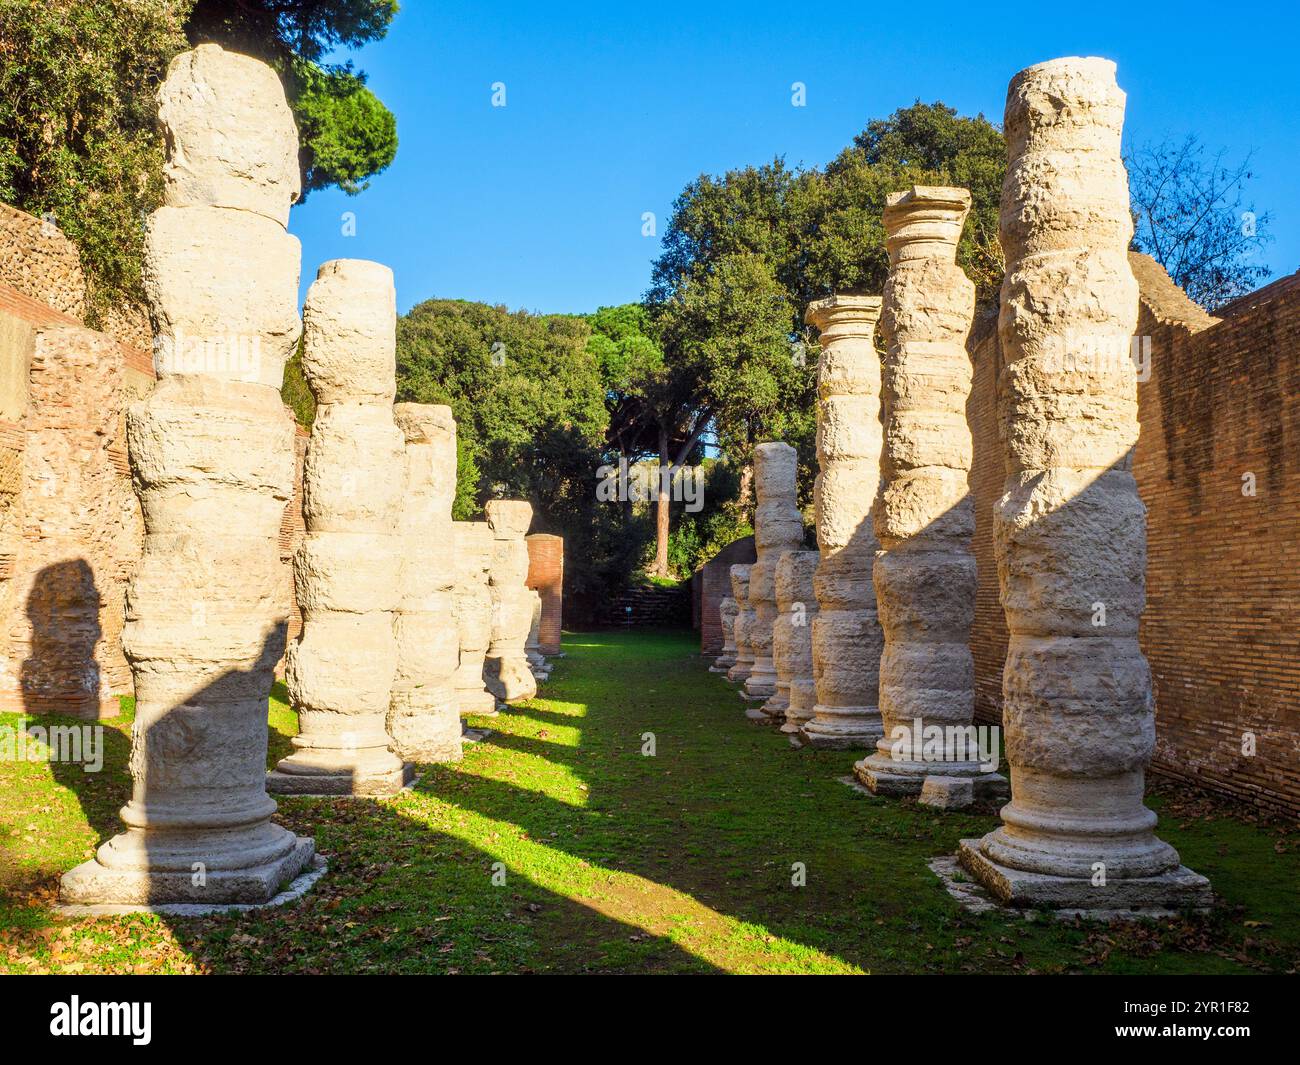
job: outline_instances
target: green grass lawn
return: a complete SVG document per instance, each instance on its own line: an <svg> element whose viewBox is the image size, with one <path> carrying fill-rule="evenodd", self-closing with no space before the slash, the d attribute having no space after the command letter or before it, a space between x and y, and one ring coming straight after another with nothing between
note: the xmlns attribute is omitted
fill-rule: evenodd
<svg viewBox="0 0 1300 1065"><path fill-rule="evenodd" d="M129 714L110 723L106 769L97 775L43 762L0 762L0 972L1072 972L1294 972L1300 959L1299 857L1295 827L1181 789L1154 789L1162 836L1178 847L1186 864L1210 877L1223 902L1211 917L1109 927L998 915L973 916L957 908L925 863L997 824L994 814L940 814L904 801L871 798L841 784L855 754L791 749L782 735L747 723L736 691L708 670L692 634L625 632L569 636L542 699L475 723L495 730L457 765L425 767L417 789L385 802L282 799L279 820L316 840L331 870L299 904L249 914L186 919L141 915L68 920L50 913L58 878L116 829L116 809L128 795ZM285 754L297 722L282 701L272 698L270 761ZM794 862L806 868L806 886L792 885ZM641 753L653 733L654 757Z"/></svg>

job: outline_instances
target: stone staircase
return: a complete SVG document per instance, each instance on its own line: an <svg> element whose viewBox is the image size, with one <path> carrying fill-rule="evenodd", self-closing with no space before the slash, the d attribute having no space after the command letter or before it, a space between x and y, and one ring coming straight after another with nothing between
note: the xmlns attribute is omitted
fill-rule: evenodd
<svg viewBox="0 0 1300 1065"><path fill-rule="evenodd" d="M600 612L600 623L605 626L619 628L687 628L691 623L690 583L686 582L676 587L633 586L607 602Z"/></svg>

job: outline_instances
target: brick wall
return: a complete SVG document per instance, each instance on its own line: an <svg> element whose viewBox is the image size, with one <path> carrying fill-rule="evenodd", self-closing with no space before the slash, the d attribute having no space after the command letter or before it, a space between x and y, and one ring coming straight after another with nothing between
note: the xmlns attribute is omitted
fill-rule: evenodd
<svg viewBox="0 0 1300 1065"><path fill-rule="evenodd" d="M529 556L527 586L538 591L541 598L541 617L539 635L539 649L543 655L558 654L561 648L564 556L564 541L562 537L550 534L531 534L526 537Z"/></svg>
<svg viewBox="0 0 1300 1065"><path fill-rule="evenodd" d="M1134 457L1135 476L1148 511L1147 606L1141 629L1141 645L1151 665L1157 710L1157 743L1152 769L1272 807L1300 810L1300 274L1284 279L1222 310L1223 318L1212 318L1190 303L1153 261L1135 254L1132 259L1142 292L1138 336L1151 338L1151 378L1139 385L1140 438ZM995 410L999 357L995 323L980 322L972 334L974 386L968 410L976 447L971 479L977 518L974 546L980 572L973 643L976 665L977 714L988 722L1000 718L1001 672L1007 641L992 547L992 507L1001 491L1002 467ZM1243 494L1243 476L1253 475L1255 495ZM1243 744L1253 737L1254 755L1243 754Z"/></svg>
<svg viewBox="0 0 1300 1065"><path fill-rule="evenodd" d="M124 429L125 406L153 374L146 354L126 351L113 337L82 327L72 316L0 284L0 364L3 368L5 419L0 437L0 542L0 635L7 652L0 666L0 707L32 713L57 712L88 718L117 713L115 694L130 690L130 673L121 649L125 581L139 557L143 527L127 469Z"/></svg>
<svg viewBox="0 0 1300 1065"><path fill-rule="evenodd" d="M734 564L753 564L756 560L756 550L753 536L747 536L726 546L697 572L699 597L698 610L701 654L720 655L724 641L719 608L721 600L731 594L730 567Z"/></svg>
<svg viewBox="0 0 1300 1065"><path fill-rule="evenodd" d="M33 713L58 712L89 718L118 712L115 695L131 692L131 676L120 645L126 583L140 556L143 525L131 482L125 435L126 408L154 386L148 322L138 307L110 309L103 332L86 329L78 318L85 312L85 285L75 249L56 228L0 203L0 641L6 651L0 664L0 709ZM299 431L296 494L286 509L281 538L285 603L293 603L290 557L302 534L301 463L306 434ZM289 629L295 633L296 608Z"/></svg>

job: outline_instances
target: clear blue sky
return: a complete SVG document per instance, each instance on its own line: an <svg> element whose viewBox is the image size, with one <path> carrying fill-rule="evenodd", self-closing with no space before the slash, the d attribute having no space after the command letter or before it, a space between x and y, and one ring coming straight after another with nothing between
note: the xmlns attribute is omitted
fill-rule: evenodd
<svg viewBox="0 0 1300 1065"><path fill-rule="evenodd" d="M1226 147L1235 159L1255 149L1251 194L1258 212L1270 211L1275 242L1264 253L1274 277L1300 269L1300 86L1300 9L1294 2L1204 5L1092 0L1085 5L950 3L668 3L631 6L405 0L387 38L353 56L397 119L400 147L394 164L357 197L321 191L291 213L291 229L303 240L303 291L322 261L342 256L379 260L395 270L400 311L428 297L465 298L542 311L575 312L637 299L645 291L659 239L641 236L643 212L655 212L661 235L674 198L693 177L784 155L790 164L822 165L866 124L916 100L941 100L967 115L981 112L1000 125L1007 80L1026 65L1063 55L1100 55L1115 59L1128 100L1126 139L1131 145L1194 133L1210 148ZM807 106L791 106L791 83L807 84ZM505 83L507 107L491 107L493 82ZM342 236L341 214L355 211L356 236Z"/></svg>

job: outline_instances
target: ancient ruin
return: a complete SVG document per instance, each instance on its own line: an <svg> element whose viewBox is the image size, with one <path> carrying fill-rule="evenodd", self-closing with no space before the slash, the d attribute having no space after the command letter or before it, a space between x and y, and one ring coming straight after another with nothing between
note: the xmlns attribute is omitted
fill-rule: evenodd
<svg viewBox="0 0 1300 1065"><path fill-rule="evenodd" d="M778 692L784 689L786 695L781 732L797 734L801 726L812 718L816 699L812 652L812 624L818 612L813 580L821 557L817 551L793 550L782 553L776 573L777 618L774 627L774 658L778 674Z"/></svg>
<svg viewBox="0 0 1300 1065"><path fill-rule="evenodd" d="M532 519L532 505L525 501L500 499L487 501L485 512L494 536L494 549L490 572L492 635L484 666L484 679L487 689L500 701L506 703L526 701L537 694L537 686L525 652L525 645L532 621L532 598L526 585L529 560L525 536Z"/></svg>
<svg viewBox="0 0 1300 1065"><path fill-rule="evenodd" d="M743 684L749 675L753 662L753 655L750 644L750 631L754 622L755 612L749 600L749 591L752 565L748 564L733 564L730 569L733 593L737 606L737 614L733 627L735 650L734 661L726 675L728 681L734 684Z"/></svg>
<svg viewBox="0 0 1300 1065"><path fill-rule="evenodd" d="M877 701L882 637L871 570L878 545L872 525L872 510L878 494L882 440L880 417L880 358L873 339L881 308L881 297L838 294L810 305L805 319L820 331L821 354L818 370L818 472L815 487L817 535L821 559L814 580L819 611L812 627L814 669L817 697L813 719L803 725L797 738L815 747L833 749L872 748L883 732Z"/></svg>
<svg viewBox="0 0 1300 1065"><path fill-rule="evenodd" d="M322 265L307 297L304 309L303 371L318 405L303 468L306 535L294 558L296 598L304 621L300 637L288 649L285 681L301 727L292 754L281 760L267 779L270 790L295 794L383 796L395 793L412 779L412 769L393 751L387 723L398 656L393 617L404 599L400 583L403 546L399 532L403 503L406 457L403 434L394 422L396 309L392 273L385 265L359 260L333 260Z"/></svg>
<svg viewBox="0 0 1300 1065"><path fill-rule="evenodd" d="M540 650L540 635L543 607L542 598L539 592L534 589L528 589L531 616L529 629L525 645L525 655L535 679L540 683L549 678L549 663Z"/></svg>
<svg viewBox="0 0 1300 1065"><path fill-rule="evenodd" d="M995 515L1001 594L1011 638L1002 682L1013 800L1002 811L1003 826L981 839L961 842L960 861L992 894L1009 903L1102 910L1209 904L1209 882L1181 866L1176 850L1153 835L1157 816L1143 805L1144 771L1155 741L1150 672L1137 642L1145 596L1145 513L1130 467L1138 433L1136 375L1129 344L1137 323L1138 287L1127 256L1133 228L1120 143L1125 102L1109 60L1066 58L1030 67L1011 80L1005 118L1009 166L1003 190L999 236L1007 257L999 326L1004 360L1005 490Z"/></svg>
<svg viewBox="0 0 1300 1065"><path fill-rule="evenodd" d="M456 426L450 406L400 403L393 408L394 418L405 439L405 485L400 522L400 599L393 624L398 649L387 726L395 753L406 760L427 763L455 761L461 758L461 728L455 680L459 664L459 632L455 616L456 557L451 509L456 489Z"/></svg>
<svg viewBox="0 0 1300 1065"><path fill-rule="evenodd" d="M965 413L971 385L971 366L965 347L974 313L975 287L956 263L956 251L971 199L966 189L917 186L887 198L884 221L891 270L883 295L880 325L885 348L882 396L884 439L881 495L872 517L881 548L874 562L874 579L884 643L880 667L879 704L884 732L876 753L858 763L854 774L876 794L920 794L928 776L972 779L971 789L950 788L959 803L967 793L992 798L1005 792L1006 780L982 765L971 727L974 712L973 661L969 645L977 577L970 542L975 525L967 479L972 457L972 440Z"/></svg>
<svg viewBox="0 0 1300 1065"><path fill-rule="evenodd" d="M730 595L725 595L719 603L719 611L724 640L722 650L711 667L709 672L726 673L736 661L736 648L734 626L739 609L736 599Z"/></svg>
<svg viewBox="0 0 1300 1065"><path fill-rule="evenodd" d="M773 658L773 630L777 617L775 576L782 552L801 548L804 542L803 519L797 505L797 453L793 447L779 442L760 443L755 449L754 464L757 501L755 511L755 540L757 559L750 572L750 600L755 616L750 632L750 644L754 660L744 688L746 698L766 700L761 707L753 707L746 714L751 720L779 723L783 721L789 693L782 687Z"/></svg>
<svg viewBox="0 0 1300 1065"><path fill-rule="evenodd" d="M266 903L313 860L314 843L270 822L277 805L266 793L267 703L275 665L284 650L286 611L279 574L278 533L293 479L293 421L278 395L285 362L298 340L297 296L300 246L285 228L289 207L300 191L296 129L282 87L269 66L206 44L173 59L157 99L167 145L163 205L150 216L146 234L146 290L156 336L158 384L147 398L130 406L127 420L128 452L144 520L144 553L127 593L123 645L135 683L136 707L132 735L132 797L120 813L126 828L62 878L62 899L69 904L127 905Z"/></svg>
<svg viewBox="0 0 1300 1065"><path fill-rule="evenodd" d="M492 623L492 603L488 576L495 545L492 529L486 521L458 521L453 523L457 570L454 605L459 637L459 663L456 675L457 704L460 714L496 714L496 699L484 684L484 660L491 641Z"/></svg>

